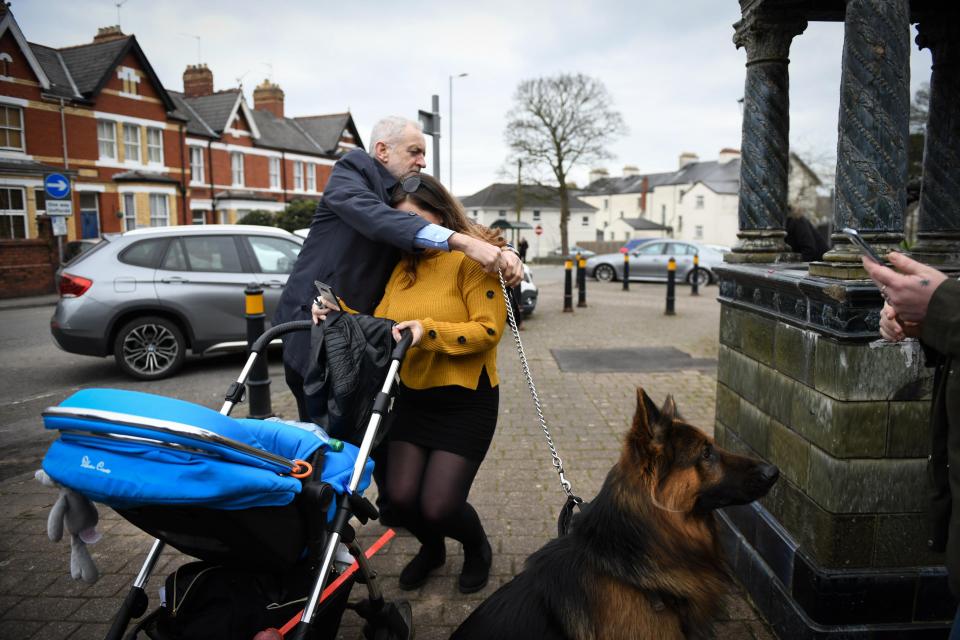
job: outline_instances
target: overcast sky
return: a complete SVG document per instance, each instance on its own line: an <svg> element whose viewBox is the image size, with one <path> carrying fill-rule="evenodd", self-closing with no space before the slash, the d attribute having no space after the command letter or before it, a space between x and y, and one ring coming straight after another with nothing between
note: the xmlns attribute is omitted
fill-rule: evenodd
<svg viewBox="0 0 960 640"><path fill-rule="evenodd" d="M351 111L365 143L377 118L392 114L415 118L419 109L429 110L432 93L439 95L444 124L441 145L441 178L449 179L449 76L467 72L469 76L453 80L454 192L466 196L500 179L508 151L503 141L505 118L520 80L566 72L583 72L604 82L630 131L611 146L616 158L606 164L612 175L620 175L623 164L637 165L643 173L673 170L682 151L693 151L703 159L714 159L721 147L740 147L741 112L737 101L743 94L745 53L732 45L733 23L740 17L737 0L554 1L412 2L301 0L121 0L120 21L124 33L134 33L164 85L180 91L185 65L202 61L211 66L216 90L237 86L239 77L252 107L252 88L268 76L286 91L286 116ZM812 23L791 47L791 146L801 155L817 161L835 156L843 26L839 23ZM98 27L117 23L116 0L13 0L12 8L28 40L55 47L90 42ZM930 54L912 45L911 92L929 78ZM572 177L583 185L589 167L580 167Z"/></svg>

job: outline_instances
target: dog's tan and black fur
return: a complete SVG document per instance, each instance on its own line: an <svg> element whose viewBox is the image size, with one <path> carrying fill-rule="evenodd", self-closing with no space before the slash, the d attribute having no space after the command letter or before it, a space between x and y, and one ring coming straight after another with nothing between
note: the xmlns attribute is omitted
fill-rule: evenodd
<svg viewBox="0 0 960 640"><path fill-rule="evenodd" d="M575 518L568 534L550 542L529 557L524 570L483 602L452 636L454 640L490 639L561 639L568 640L705 638L731 585L719 549L713 510L724 506L748 503L764 495L779 477L775 466L719 449L708 435L680 419L671 396L659 410L642 389L637 390L637 409L618 463L611 469L598 495Z"/></svg>

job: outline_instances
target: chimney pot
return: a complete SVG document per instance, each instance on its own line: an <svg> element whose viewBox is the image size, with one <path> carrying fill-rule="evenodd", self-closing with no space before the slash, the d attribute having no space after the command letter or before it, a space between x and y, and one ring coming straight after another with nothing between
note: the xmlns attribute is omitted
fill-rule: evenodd
<svg viewBox="0 0 960 640"><path fill-rule="evenodd" d="M97 33L93 40L94 43L106 42L125 38L126 36L122 31L119 25L111 25L113 26L101 27L99 28Z"/></svg>
<svg viewBox="0 0 960 640"><path fill-rule="evenodd" d="M692 152L682 152L679 157L679 168L683 168L689 164L699 161L699 158L697 154Z"/></svg>
<svg viewBox="0 0 960 640"><path fill-rule="evenodd" d="M183 79L184 95L187 97L197 97L211 95L213 94L213 75L206 64L188 65L183 74Z"/></svg>
<svg viewBox="0 0 960 640"><path fill-rule="evenodd" d="M253 93L254 109L261 111L268 111L278 118L284 118L284 92L279 86L266 79L256 87Z"/></svg>

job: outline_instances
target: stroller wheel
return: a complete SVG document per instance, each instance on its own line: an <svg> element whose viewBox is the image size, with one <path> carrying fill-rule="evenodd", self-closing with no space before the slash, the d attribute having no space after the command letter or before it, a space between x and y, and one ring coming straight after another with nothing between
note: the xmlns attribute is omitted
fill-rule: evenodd
<svg viewBox="0 0 960 640"><path fill-rule="evenodd" d="M379 611L368 618L363 628L363 632L365 640L411 640L414 636L412 620L412 608L407 600L396 602L389 602Z"/></svg>

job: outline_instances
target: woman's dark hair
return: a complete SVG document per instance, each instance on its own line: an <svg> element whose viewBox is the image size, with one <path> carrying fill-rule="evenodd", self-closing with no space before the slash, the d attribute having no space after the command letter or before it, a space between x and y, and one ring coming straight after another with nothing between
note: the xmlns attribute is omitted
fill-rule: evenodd
<svg viewBox="0 0 960 640"><path fill-rule="evenodd" d="M449 193L441 183L431 176L420 173L419 184L416 189L410 192L404 190L405 181L401 181L393 191L390 204L396 209L405 202L410 202L422 209L437 215L440 219L440 225L453 231L466 234L500 247L506 246L506 242L501 235L499 230L492 229L474 222L469 219L459 201ZM403 260L409 286L415 282L417 265L424 253L404 254Z"/></svg>

